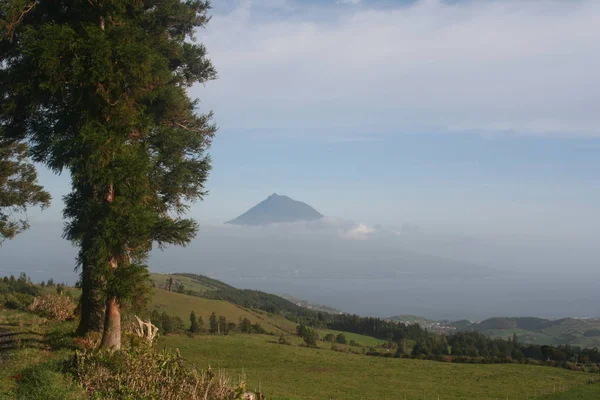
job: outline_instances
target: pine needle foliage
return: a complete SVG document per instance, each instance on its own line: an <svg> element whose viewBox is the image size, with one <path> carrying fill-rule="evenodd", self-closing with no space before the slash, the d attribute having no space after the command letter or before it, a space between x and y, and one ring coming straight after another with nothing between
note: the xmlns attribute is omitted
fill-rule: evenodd
<svg viewBox="0 0 600 400"><path fill-rule="evenodd" d="M190 202L201 200L207 193L204 185L211 167L207 151L216 130L211 113L197 114L198 102L189 98L186 89L197 83L203 83L216 78L216 72L207 56L205 47L194 42L194 31L207 23L210 3L200 0L37 0L1 0L0 5L0 92L0 127L7 137L29 141L34 161L42 162L55 172L70 171L72 191L64 197L65 237L80 247L78 262L82 272L82 315L106 300L103 347L120 347L120 305L132 292L152 246L187 245L198 229L196 222L183 216Z"/></svg>
<svg viewBox="0 0 600 400"><path fill-rule="evenodd" d="M13 140L2 138L2 130L0 126L0 246L4 240L13 238L18 234L29 227L26 215L27 208L33 206L40 206L45 209L50 203L50 196L37 182L37 174L33 165L29 162L27 145Z"/></svg>

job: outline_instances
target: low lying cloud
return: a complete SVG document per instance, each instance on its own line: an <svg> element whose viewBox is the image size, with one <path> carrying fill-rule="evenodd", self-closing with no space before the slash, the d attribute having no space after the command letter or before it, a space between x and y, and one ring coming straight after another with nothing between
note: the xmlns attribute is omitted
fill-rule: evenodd
<svg viewBox="0 0 600 400"><path fill-rule="evenodd" d="M402 2L378 8L366 0L356 7L287 1L273 2L268 10L258 2L242 1L233 9L214 15L207 30L198 31L198 38L206 45L221 78L205 87L192 88L192 93L203 100L203 108L217 110L217 121L223 129L272 129L284 136L299 130L306 137L354 138L372 134L427 131L576 136L600 136L600 114L596 111L600 100L600 23L600 2L593 0L566 1L540 0L452 1L423 0L408 4Z"/></svg>
<svg viewBox="0 0 600 400"><path fill-rule="evenodd" d="M358 240L364 240L368 239L370 235L376 232L374 228L364 224L359 224L354 227L346 232L342 235L344 238Z"/></svg>
<svg viewBox="0 0 600 400"><path fill-rule="evenodd" d="M375 227L341 218L333 217L324 217L318 220L287 223L281 223L258 226L246 226L226 224L211 225L214 227L219 227L223 230L232 233L238 232L243 233L247 233L251 232L267 234L277 234L279 233L312 235L321 234L329 237L333 236L345 239L358 240L367 240L375 234L385 232Z"/></svg>

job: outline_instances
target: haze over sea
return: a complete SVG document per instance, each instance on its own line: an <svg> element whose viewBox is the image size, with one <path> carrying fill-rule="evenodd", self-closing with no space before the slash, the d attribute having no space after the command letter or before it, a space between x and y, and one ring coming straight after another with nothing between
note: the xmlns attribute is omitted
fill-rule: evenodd
<svg viewBox="0 0 600 400"><path fill-rule="evenodd" d="M483 319L490 316L591 317L600 316L597 306L600 298L595 281L589 276L595 276L593 258L597 249L580 247L574 254L571 247L540 248L531 243L525 248L523 240L492 238L474 238L389 231L382 228L365 236L356 235L356 226L341 227L340 221L252 228L218 225L204 225L195 241L185 249L175 248L153 252L149 264L152 272L189 272L202 274L222 280L237 287L257 289L273 293L285 293L314 302L329 305L348 312L377 316L405 314L421 315L434 319ZM60 237L61 225L41 223L3 247L1 272L17 274L24 270L35 280L52 278L72 283L77 279L73 269L76 250ZM36 242L35 248L26 244Z"/></svg>

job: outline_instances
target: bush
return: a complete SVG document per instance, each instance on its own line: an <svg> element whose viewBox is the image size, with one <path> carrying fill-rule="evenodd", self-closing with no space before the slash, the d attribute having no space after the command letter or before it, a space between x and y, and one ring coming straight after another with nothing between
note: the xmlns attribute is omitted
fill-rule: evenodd
<svg viewBox="0 0 600 400"><path fill-rule="evenodd" d="M118 351L114 353L103 351L91 351L77 352L74 359L74 368L77 379L89 393L97 398L108 399L167 399L171 400L182 399L202 399L213 400L240 399L245 392L245 383L243 382L232 388L227 377L209 369L204 371L193 368L186 368L183 364L183 360L178 352L156 351L149 346L142 345L127 351Z"/></svg>
<svg viewBox="0 0 600 400"><path fill-rule="evenodd" d="M35 298L29 307L29 310L34 312L44 317L60 321L65 321L73 318L76 305L70 297L66 296L51 294L40 296Z"/></svg>
<svg viewBox="0 0 600 400"><path fill-rule="evenodd" d="M290 345L292 344L290 339L288 338L290 337L284 336L283 334L279 336L278 343L281 344L286 345Z"/></svg>
<svg viewBox="0 0 600 400"><path fill-rule="evenodd" d="M336 336L336 343L341 344L347 344L347 340L344 334L342 333L341 333Z"/></svg>
<svg viewBox="0 0 600 400"><path fill-rule="evenodd" d="M331 343L335 342L335 335L331 333L329 333L322 339L326 342L330 342Z"/></svg>
<svg viewBox="0 0 600 400"><path fill-rule="evenodd" d="M7 293L1 296L2 302L6 308L24 311L27 310L34 300L34 298L32 295L23 293L14 292L12 293Z"/></svg>

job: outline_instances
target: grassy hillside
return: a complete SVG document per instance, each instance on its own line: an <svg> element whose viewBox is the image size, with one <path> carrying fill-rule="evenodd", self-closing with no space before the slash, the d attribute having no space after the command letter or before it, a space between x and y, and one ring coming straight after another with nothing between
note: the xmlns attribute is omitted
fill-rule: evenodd
<svg viewBox="0 0 600 400"><path fill-rule="evenodd" d="M225 316L228 320L238 323L239 319L247 318L253 323L260 323L263 328L268 332L276 334L287 333L295 333L296 328L296 324L280 316L269 314L263 311L248 309L226 301L210 299L171 292L160 289L156 289L151 301L150 310L156 309L160 312L166 311L169 315L181 317L187 325L191 311L195 312L197 316L201 316L207 324L210 314L213 312L220 316Z"/></svg>
<svg viewBox="0 0 600 400"><path fill-rule="evenodd" d="M464 328L462 329L473 329L491 337L506 338L516 334L521 342L543 345L557 345L566 344L592 348L600 346L600 319L586 319L566 318L554 320L550 320L538 318L491 318Z"/></svg>
<svg viewBox="0 0 600 400"><path fill-rule="evenodd" d="M150 306L150 310L164 311L173 316L179 316L188 324L190 312L195 310L196 316L202 316L206 324L212 311L221 316L225 316L228 320L238 323L239 319L247 318L253 323L259 323L268 333L292 335L296 334L296 324L279 315L271 314L261 310L248 309L226 301L211 299L171 292L156 288ZM348 341L353 340L363 346L375 346L384 343L385 341L368 336L351 333L325 329L317 329L321 337L330 333L336 334L343 333Z"/></svg>
<svg viewBox="0 0 600 400"><path fill-rule="evenodd" d="M238 335L227 336L202 336L191 338L180 336L169 336L161 339L161 346L169 348L179 348L184 357L202 367L209 365L223 369L233 376L244 373L247 377L250 388L260 388L270 400L375 399L399 399L435 399L439 395L441 399L487 399L524 398L545 392L549 393L554 386L582 384L589 378L588 374L554 368L522 365L477 365L444 363L428 361L375 357L333 351L325 344L319 349L277 344L273 337L262 335ZM600 398L600 385L591 385L586 389L592 391L596 397L586 398Z"/></svg>
<svg viewBox="0 0 600 400"><path fill-rule="evenodd" d="M169 278L173 278L174 282L172 286L171 291L220 300L225 300L243 307L263 310L273 313L278 313L295 316L312 314L313 312L277 295L255 290L243 289L238 289L225 283L202 275L187 273L179 273L168 275L152 273L151 277L158 288L166 289L166 283Z"/></svg>

